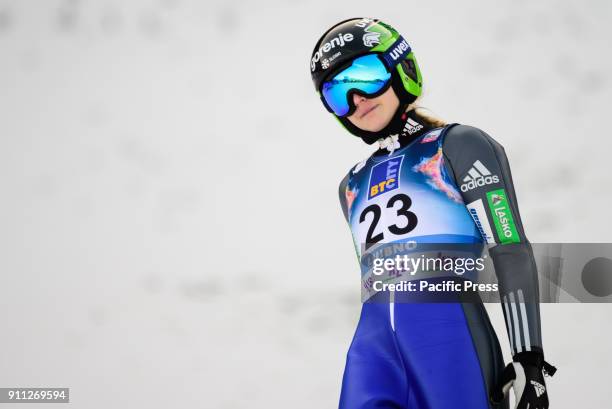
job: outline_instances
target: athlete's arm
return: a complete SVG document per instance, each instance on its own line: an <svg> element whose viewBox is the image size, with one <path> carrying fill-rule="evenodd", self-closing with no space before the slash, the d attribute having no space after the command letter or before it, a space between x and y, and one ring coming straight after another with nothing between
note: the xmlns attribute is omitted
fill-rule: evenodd
<svg viewBox="0 0 612 409"><path fill-rule="evenodd" d="M443 148L446 168L459 186L464 201L485 239L493 246L489 249L498 279L503 310L513 355L526 352L533 352L543 354L542 347L537 270L530 243L526 238L520 216L508 161L502 146L480 129L463 125L456 125L449 129L445 138Z"/></svg>

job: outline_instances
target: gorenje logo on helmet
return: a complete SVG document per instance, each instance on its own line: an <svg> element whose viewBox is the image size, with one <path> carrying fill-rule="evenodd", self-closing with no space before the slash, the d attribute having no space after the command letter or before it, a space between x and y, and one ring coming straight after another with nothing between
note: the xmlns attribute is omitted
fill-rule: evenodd
<svg viewBox="0 0 612 409"><path fill-rule="evenodd" d="M354 38L353 34L349 33L341 34L343 33L338 33L338 35L330 40L331 41L322 44L312 57L311 62L311 71L315 71L316 67L316 63L322 58L323 53L327 53L336 47L343 47L346 43L351 42Z"/></svg>
<svg viewBox="0 0 612 409"><path fill-rule="evenodd" d="M473 163L472 167L468 171L468 175L464 177L463 182L467 182L460 186L462 192L467 192L476 188L495 183L499 183L499 177L496 175L492 175L490 171L478 160Z"/></svg>

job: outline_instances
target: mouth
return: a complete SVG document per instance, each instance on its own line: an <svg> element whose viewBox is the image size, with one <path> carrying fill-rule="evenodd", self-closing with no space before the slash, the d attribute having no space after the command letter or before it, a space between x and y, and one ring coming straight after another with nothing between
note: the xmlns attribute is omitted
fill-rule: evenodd
<svg viewBox="0 0 612 409"><path fill-rule="evenodd" d="M363 118L371 112L380 105L378 104L375 105L369 108L363 113L360 115L360 119Z"/></svg>

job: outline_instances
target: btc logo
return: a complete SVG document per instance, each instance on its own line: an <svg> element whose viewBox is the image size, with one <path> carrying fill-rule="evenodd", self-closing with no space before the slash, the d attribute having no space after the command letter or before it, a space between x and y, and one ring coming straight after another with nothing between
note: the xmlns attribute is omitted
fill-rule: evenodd
<svg viewBox="0 0 612 409"><path fill-rule="evenodd" d="M368 195L368 199L371 199L379 195L393 190L399 188L399 175L403 158L403 155L395 158L389 159L372 167L370 178Z"/></svg>

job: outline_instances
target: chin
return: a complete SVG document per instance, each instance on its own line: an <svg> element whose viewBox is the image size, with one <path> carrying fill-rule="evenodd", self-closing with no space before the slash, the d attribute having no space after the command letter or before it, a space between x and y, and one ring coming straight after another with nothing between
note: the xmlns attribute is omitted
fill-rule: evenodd
<svg viewBox="0 0 612 409"><path fill-rule="evenodd" d="M367 131L376 133L377 132L381 131L384 127L384 126L382 127L376 127L368 129L366 129Z"/></svg>
<svg viewBox="0 0 612 409"><path fill-rule="evenodd" d="M377 121L376 124L373 124L369 126L367 130L370 132L378 132L382 130L385 126L386 125L385 121L380 120L382 121Z"/></svg>

